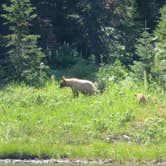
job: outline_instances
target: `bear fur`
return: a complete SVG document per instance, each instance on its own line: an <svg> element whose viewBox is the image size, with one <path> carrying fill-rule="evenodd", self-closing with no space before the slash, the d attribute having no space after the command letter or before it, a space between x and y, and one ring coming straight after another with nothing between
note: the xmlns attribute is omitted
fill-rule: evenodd
<svg viewBox="0 0 166 166"><path fill-rule="evenodd" d="M72 90L75 97L78 97L79 93L80 92L84 94L92 95L96 93L97 91L97 87L96 83L94 83L88 80L84 80L76 78L68 78L62 77L62 81L60 83L60 88L66 87L70 87Z"/></svg>
<svg viewBox="0 0 166 166"><path fill-rule="evenodd" d="M146 103L147 100L146 99L145 95L142 93L139 93L135 94L135 95L139 104L142 103Z"/></svg>

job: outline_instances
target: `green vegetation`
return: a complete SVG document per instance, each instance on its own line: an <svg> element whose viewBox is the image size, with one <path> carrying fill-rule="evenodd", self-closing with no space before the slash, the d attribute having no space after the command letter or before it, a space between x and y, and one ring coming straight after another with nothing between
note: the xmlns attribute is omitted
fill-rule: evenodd
<svg viewBox="0 0 166 166"><path fill-rule="evenodd" d="M149 1L135 0L88 0L84 1L80 0L42 0L38 1L30 0L0 0L0 7L0 31L0 151L0 158L78 158L99 159L110 158L116 161L148 161L165 159L166 153L165 147L166 131L166 93L166 4L165 0L153 0ZM74 98L70 88L63 89L59 89L59 81L61 76L70 77L74 77L91 80L97 83L100 92L93 96L84 96L82 93L78 98ZM147 97L147 102L139 104L136 100L135 94L141 92Z"/></svg>
<svg viewBox="0 0 166 166"><path fill-rule="evenodd" d="M69 1L63 0L42 0L38 2L30 0L9 0L8 2L1 0L0 5L0 22L3 26L0 29L0 84L5 84L14 81L18 83L22 82L35 86L43 85L47 76L55 75L59 76L63 75L82 78L94 79L93 73L97 71L101 66L101 64L111 68L118 62L121 67L133 72L134 77L142 79L145 72L147 82L155 83L165 89L165 84L165 41L165 0L154 0L146 2L138 0L109 0L81 1L73 0ZM146 21L146 31L141 30Z"/></svg>
<svg viewBox="0 0 166 166"><path fill-rule="evenodd" d="M68 166L68 164L0 164L0 166ZM107 164L107 166L130 166L130 164L123 165L121 164ZM80 166L83 164L70 164L70 166ZM98 166L98 164L94 165L96 164L86 164L86 166ZM136 164L136 166L146 166L144 165L140 165ZM102 165L100 166L106 166L104 165L106 164ZM151 166L150 164L149 166Z"/></svg>
<svg viewBox="0 0 166 166"><path fill-rule="evenodd" d="M2 88L0 92L0 109L1 113L0 122L0 158L29 158L33 157L44 158L61 158L65 157L72 158L86 158L90 159L105 158L110 158L116 161L130 161L159 160L166 155L165 142L166 134L165 132L166 122L165 118L166 114L166 106L165 99L166 95L161 93L160 89L149 87L149 91L145 91L142 85L135 82L130 78L126 78L118 83L111 81L107 81L107 89L101 94L93 96L85 96L81 94L79 98L73 98L72 92L69 88L59 89L58 83L48 82L44 87L37 89L23 85L12 84ZM142 105L137 103L134 94L141 91L144 92L148 98L148 104Z"/></svg>
<svg viewBox="0 0 166 166"><path fill-rule="evenodd" d="M5 35L3 40L7 42L3 43L3 44L8 50L6 56L2 61L6 61L6 65L5 68L9 69L4 71L4 73L8 72L8 78L12 78L17 81L24 81L30 84L34 84L40 78L41 70L43 69L44 63L43 66L41 65L42 59L44 55L40 48L38 48L37 43L38 35L31 34L29 29L30 23L36 16L36 14L33 14L34 7L32 7L30 1L28 0L24 0L20 1L16 0L11 0L10 3L11 3L9 7L5 4L3 5L3 9L5 13L1 16L4 18L5 22L9 27L9 34Z"/></svg>

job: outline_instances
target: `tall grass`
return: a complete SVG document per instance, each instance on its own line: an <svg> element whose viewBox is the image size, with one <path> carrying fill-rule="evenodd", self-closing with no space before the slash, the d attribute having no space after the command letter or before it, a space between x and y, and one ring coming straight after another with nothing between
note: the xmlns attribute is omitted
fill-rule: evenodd
<svg viewBox="0 0 166 166"><path fill-rule="evenodd" d="M165 133L166 121L166 111L165 94L161 94L156 90L145 92L144 86L136 83L129 79L125 79L117 84L111 81L108 82L108 88L104 93L93 96L85 96L81 94L78 98L73 98L72 91L68 88L60 89L56 81L53 85L50 81L43 87L39 89L23 85L10 84L0 90L0 158L32 158L36 157L41 158L61 158L65 157L74 158L87 158L91 159L98 158L111 158L115 160L130 160L139 161L156 159L160 159L166 155L165 145L166 131ZM141 91L148 95L148 104L137 104L134 94Z"/></svg>

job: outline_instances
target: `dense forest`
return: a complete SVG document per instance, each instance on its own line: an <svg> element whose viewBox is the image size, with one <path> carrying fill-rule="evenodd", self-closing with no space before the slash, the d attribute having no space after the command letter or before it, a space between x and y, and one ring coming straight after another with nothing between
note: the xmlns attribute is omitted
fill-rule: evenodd
<svg viewBox="0 0 166 166"><path fill-rule="evenodd" d="M166 79L166 0L160 0L83 0L42 0L38 1L34 0L1 0L0 3L0 68L0 79L1 85L10 81L23 82L33 85L38 85L52 75L54 75L58 78L63 75L83 78L98 79L95 77L114 76L117 80L123 78L127 75L142 80L155 83L165 89Z"/></svg>

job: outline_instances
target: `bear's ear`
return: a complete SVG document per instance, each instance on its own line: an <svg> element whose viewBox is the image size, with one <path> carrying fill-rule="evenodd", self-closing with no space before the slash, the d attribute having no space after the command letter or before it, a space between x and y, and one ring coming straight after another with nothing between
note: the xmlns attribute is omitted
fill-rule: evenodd
<svg viewBox="0 0 166 166"><path fill-rule="evenodd" d="M65 80L65 78L66 77L62 76L62 80Z"/></svg>

